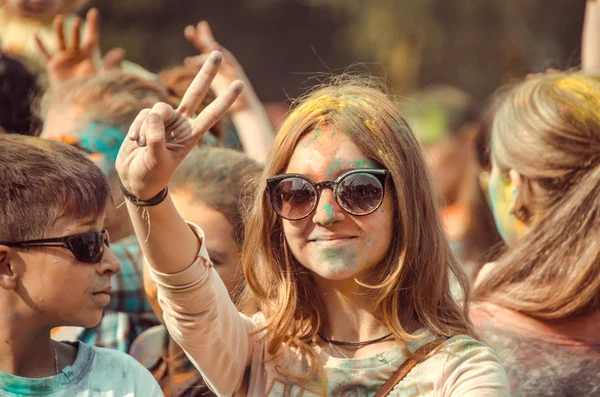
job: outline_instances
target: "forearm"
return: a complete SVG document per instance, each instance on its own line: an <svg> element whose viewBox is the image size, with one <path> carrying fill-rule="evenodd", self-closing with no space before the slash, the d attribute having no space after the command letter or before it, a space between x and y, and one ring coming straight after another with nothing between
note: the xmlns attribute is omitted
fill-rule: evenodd
<svg viewBox="0 0 600 397"><path fill-rule="evenodd" d="M158 288L158 298L164 313L164 320L171 336L184 350L194 365L199 369L207 383L219 395L231 395L240 384L245 368L249 364L255 339L253 334L257 327L251 319L239 314L218 274L207 262L206 248L202 246L195 262L183 271L176 274L162 274L151 270L150 274ZM196 226L197 240L203 240L203 232Z"/></svg>
<svg viewBox="0 0 600 397"><path fill-rule="evenodd" d="M231 114L232 120L238 133L239 138L245 153L251 158L262 164L265 163L271 148L274 138L274 133L273 128L264 107L254 92L246 92L245 95L248 95L248 106Z"/></svg>
<svg viewBox="0 0 600 397"><path fill-rule="evenodd" d="M127 200L127 207L138 240L147 263L154 269L159 272L168 274L177 273L187 268L195 261L200 247L200 243L190 228L177 211L171 200L169 196L161 203L152 207L138 207ZM144 208L147 208L147 216L144 216Z"/></svg>
<svg viewBox="0 0 600 397"><path fill-rule="evenodd" d="M582 71L589 73L600 73L600 8L597 1L587 0L586 6L582 40Z"/></svg>

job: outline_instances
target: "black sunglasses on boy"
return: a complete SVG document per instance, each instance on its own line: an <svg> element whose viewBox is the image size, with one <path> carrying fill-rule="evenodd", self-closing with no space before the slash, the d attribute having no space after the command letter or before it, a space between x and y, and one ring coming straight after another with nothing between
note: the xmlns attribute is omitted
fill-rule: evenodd
<svg viewBox="0 0 600 397"><path fill-rule="evenodd" d="M62 237L21 241L17 242L0 242L0 245L4 245L10 247L57 247L66 248L70 250L78 261L93 264L98 263L102 260L104 252L104 246L110 247L108 231L104 230L81 233Z"/></svg>

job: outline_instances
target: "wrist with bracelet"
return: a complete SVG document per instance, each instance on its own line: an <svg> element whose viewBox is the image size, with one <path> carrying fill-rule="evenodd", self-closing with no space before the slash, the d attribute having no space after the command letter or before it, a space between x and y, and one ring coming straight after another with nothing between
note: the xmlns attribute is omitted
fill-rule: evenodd
<svg viewBox="0 0 600 397"><path fill-rule="evenodd" d="M161 203L165 200L168 195L168 186L163 189L157 194L153 197L147 200L140 199L128 191L124 186L121 180L119 180L120 187L125 198L132 203L137 206L142 207L146 207L155 206Z"/></svg>

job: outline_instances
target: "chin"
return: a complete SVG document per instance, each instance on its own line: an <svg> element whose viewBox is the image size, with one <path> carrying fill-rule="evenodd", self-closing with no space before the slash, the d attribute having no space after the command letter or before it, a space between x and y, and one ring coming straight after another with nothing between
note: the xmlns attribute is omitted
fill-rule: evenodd
<svg viewBox="0 0 600 397"><path fill-rule="evenodd" d="M101 321L103 316L103 312L96 313L96 311L87 311L84 316L80 317L75 325L76 326L87 328L92 328L97 326Z"/></svg>
<svg viewBox="0 0 600 397"><path fill-rule="evenodd" d="M344 268L334 269L336 268L323 269L321 265L321 268L313 270L316 275L321 278L330 281L341 281L354 280L359 274L361 270L355 269Z"/></svg>

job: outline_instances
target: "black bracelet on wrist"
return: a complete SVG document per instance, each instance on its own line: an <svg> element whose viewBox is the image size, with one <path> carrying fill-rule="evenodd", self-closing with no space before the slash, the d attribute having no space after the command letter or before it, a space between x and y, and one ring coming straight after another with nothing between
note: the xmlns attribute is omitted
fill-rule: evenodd
<svg viewBox="0 0 600 397"><path fill-rule="evenodd" d="M138 198L127 190L123 185L120 179L119 180L120 186L123 193L126 199L134 204L134 205L142 207L156 206L164 201L168 195L168 187L166 187L162 190L155 196L148 200L142 200Z"/></svg>

